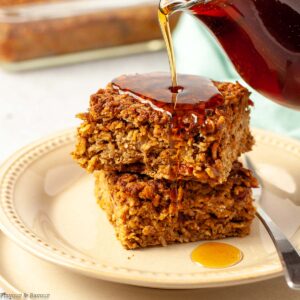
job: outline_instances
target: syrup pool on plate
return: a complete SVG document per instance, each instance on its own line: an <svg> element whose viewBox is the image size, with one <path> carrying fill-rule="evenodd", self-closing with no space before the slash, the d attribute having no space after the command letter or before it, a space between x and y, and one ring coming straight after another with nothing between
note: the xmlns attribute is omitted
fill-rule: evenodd
<svg viewBox="0 0 300 300"><path fill-rule="evenodd" d="M208 242L200 245L193 250L191 254L191 260L196 263L208 268L226 268L235 265L240 262L243 258L243 254L241 250L234 246L226 243L216 242Z"/></svg>

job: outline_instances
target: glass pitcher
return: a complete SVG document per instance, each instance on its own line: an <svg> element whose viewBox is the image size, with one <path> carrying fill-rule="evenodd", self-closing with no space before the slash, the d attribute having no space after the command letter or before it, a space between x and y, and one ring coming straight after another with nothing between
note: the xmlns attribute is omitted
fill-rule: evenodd
<svg viewBox="0 0 300 300"><path fill-rule="evenodd" d="M160 0L160 9L166 14L171 14L180 11L188 11L209 28L222 46L238 72L249 85L262 94L274 101L286 106L300 110L300 0Z"/></svg>

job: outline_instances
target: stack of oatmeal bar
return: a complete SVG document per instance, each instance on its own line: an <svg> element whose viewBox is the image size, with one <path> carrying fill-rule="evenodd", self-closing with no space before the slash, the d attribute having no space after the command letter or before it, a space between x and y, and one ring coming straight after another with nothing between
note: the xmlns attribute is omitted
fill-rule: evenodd
<svg viewBox="0 0 300 300"><path fill-rule="evenodd" d="M95 176L95 191L98 203L104 209L116 232L117 237L125 248L130 249L159 245L217 239L236 236L241 237L250 233L250 226L255 214L252 197L251 188L257 186L257 182L249 170L245 169L237 160L241 154L250 150L254 142L249 128L250 108L249 92L238 83L227 83L213 82L224 98L224 104L208 111L204 123L198 126L187 138L176 144L176 154L179 159L177 169L177 181L170 177L170 159L175 151L170 145L170 117L166 112L154 109L151 105L140 101L131 94L119 93L111 84L91 96L89 112L78 115L83 122L77 130L77 141L73 157L80 165Z"/></svg>

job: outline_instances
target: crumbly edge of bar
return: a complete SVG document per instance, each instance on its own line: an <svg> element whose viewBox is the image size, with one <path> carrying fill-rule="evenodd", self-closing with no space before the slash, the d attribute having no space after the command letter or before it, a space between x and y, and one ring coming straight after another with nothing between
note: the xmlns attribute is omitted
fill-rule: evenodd
<svg viewBox="0 0 300 300"><path fill-rule="evenodd" d="M196 180L214 185L224 182L229 174L233 161L243 153L250 150L254 142L249 127L250 112L249 107L249 92L238 83L216 83L217 87L223 95L225 99L224 105L208 112L205 123L191 134L188 139L176 140L173 148L169 148L169 116L165 113L154 110L148 105L142 103L130 95L124 94L120 95L110 85L91 97L89 112L77 115L83 120L77 131L77 142L73 157L81 166L90 172L103 169L109 171L129 171L143 173L157 179L170 179L170 161L175 161L178 156L180 163L177 175L185 180Z"/></svg>
<svg viewBox="0 0 300 300"><path fill-rule="evenodd" d="M250 226L255 214L251 188L257 186L257 182L249 170L242 167L240 163L235 163L227 182L214 188L208 185L193 181L181 181L177 187L177 198L172 200L172 194L171 189L175 188L175 184L166 180L155 180L143 175L127 173L112 173L103 171L95 172L96 183L95 192L98 203L103 208L114 227L117 237L125 248L130 249L159 245L163 246L173 243L181 243L202 240L216 239L234 236L241 237L250 233Z"/></svg>

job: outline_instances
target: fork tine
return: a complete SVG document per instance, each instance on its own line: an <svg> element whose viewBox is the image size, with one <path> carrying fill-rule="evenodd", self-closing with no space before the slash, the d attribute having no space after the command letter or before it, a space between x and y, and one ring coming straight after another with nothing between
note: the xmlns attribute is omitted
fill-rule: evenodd
<svg viewBox="0 0 300 300"><path fill-rule="evenodd" d="M250 156L244 155L245 160L246 164L246 167L252 171L254 176L258 181L261 188L263 187L263 183L261 178L258 174L256 169L253 163L249 157Z"/></svg>
<svg viewBox="0 0 300 300"><path fill-rule="evenodd" d="M279 227L274 223L270 217L258 203L257 210L257 215L262 222L266 229L270 235L277 250L281 263L283 267L286 280L289 287L296 290L300 290L300 257L298 252L286 237ZM256 169L254 165L249 157L245 155L245 159L246 165L253 173L259 182L260 186L258 189L253 189L253 195L255 199L255 193L257 192L258 199L260 199L262 190L262 181L260 177L257 173Z"/></svg>
<svg viewBox="0 0 300 300"><path fill-rule="evenodd" d="M250 158L246 155L245 156L245 166L252 172L254 176L257 180L259 184L260 185L256 188L252 189L252 193L253 197L254 198L256 203L258 203L261 201L263 192L263 182L261 178L258 174L254 165Z"/></svg>

